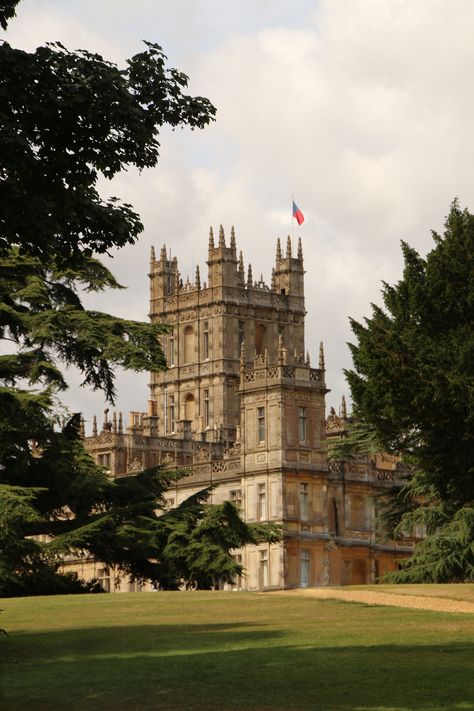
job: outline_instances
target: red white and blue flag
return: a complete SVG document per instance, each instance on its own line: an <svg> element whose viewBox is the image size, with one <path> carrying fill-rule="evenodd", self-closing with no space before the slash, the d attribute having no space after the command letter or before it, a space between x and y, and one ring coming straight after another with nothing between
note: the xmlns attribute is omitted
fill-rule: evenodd
<svg viewBox="0 0 474 711"><path fill-rule="evenodd" d="M294 201L293 202L293 216L297 221L298 225L301 225L304 221L304 216L300 209L299 209Z"/></svg>

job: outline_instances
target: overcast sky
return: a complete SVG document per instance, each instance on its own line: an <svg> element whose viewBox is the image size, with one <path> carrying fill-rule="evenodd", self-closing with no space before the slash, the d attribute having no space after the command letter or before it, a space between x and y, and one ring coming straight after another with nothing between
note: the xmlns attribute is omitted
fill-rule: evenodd
<svg viewBox="0 0 474 711"><path fill-rule="evenodd" d="M294 225L294 235L302 237L306 272L306 344L315 363L320 339L325 342L329 404L338 407L342 393L349 395L341 369L350 366L348 316L359 319L370 313L370 302L380 302L380 281L396 282L401 274L400 239L406 240L424 254L432 247L431 230L441 231L451 200L458 195L462 206L473 208L474 170L473 127L474 105L474 2L467 0L252 0L246 2L207 0L23 0L5 36L12 45L32 49L47 41L59 40L71 49L88 48L121 65L127 57L142 50L142 38L161 44L173 65L190 76L190 92L208 97L218 109L216 123L202 132L163 132L160 165L139 175L134 169L103 185L103 195L116 195L133 204L146 226L138 244L119 251L110 266L129 291L102 295L92 303L96 309L143 320L148 314L148 258L150 246L166 244L178 258L181 274L191 274L198 263L204 276L209 226L223 224L227 234L235 224L238 248L243 250L245 264L252 263L254 275L269 282L276 240L291 232L291 194L306 217L303 226ZM147 409L147 376L125 375L119 378L119 406L122 411ZM104 408L102 396L77 387L78 378L72 374L66 400L73 410L82 409L88 417Z"/></svg>

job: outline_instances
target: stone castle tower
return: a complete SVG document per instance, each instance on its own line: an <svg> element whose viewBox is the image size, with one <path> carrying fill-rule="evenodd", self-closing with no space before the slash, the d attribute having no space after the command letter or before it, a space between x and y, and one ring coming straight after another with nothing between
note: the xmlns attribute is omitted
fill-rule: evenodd
<svg viewBox="0 0 474 711"><path fill-rule="evenodd" d="M254 278L250 264L245 274L242 252L238 255L233 227L227 244L221 225L216 245L212 229L209 236L207 280L203 280L198 266L193 282L181 280L177 258L169 259L164 245L157 260L152 248L150 263L150 318L169 327L162 343L168 365L167 371L151 374L148 413L131 413L128 429L123 427L122 418L106 419L100 433L95 422L92 436L85 439L87 447L115 478L160 463L188 467L191 474L167 494L168 507L173 507L193 493L213 483L213 501L231 500L238 506L245 521L268 521L280 524L284 533L282 542L248 546L234 553L247 571L234 587L253 590L303 586L373 582L408 552L376 538L372 494L397 483L401 475L393 458L363 458L353 463L341 462L329 466L325 454L325 439L343 434L347 417L345 402L338 417L333 410L326 421L325 408L326 384L323 346L319 345L318 368L311 368L309 354L305 351L304 322L305 316L303 250L299 240L295 257L289 236L284 255L278 239L270 286ZM99 569L101 580L108 580L110 589L125 589L112 570ZM84 570L84 562L78 572L84 577L97 575L97 570Z"/></svg>

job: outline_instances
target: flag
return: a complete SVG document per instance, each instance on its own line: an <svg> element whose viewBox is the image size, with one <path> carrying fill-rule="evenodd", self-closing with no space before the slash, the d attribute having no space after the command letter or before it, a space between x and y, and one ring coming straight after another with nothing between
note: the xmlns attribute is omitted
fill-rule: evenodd
<svg viewBox="0 0 474 711"><path fill-rule="evenodd" d="M303 214L297 206L295 202L293 200L293 216L297 221L298 225L300 225L304 222L304 218L305 219Z"/></svg>

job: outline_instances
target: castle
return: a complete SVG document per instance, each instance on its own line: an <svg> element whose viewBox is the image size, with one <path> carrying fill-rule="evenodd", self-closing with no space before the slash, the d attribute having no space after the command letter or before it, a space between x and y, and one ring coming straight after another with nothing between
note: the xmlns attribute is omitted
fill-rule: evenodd
<svg viewBox="0 0 474 711"><path fill-rule="evenodd" d="M176 257L170 259L164 246L157 260L152 248L150 263L150 319L169 326L169 332L161 339L169 369L150 375L148 411L131 413L127 427L120 416L106 417L100 431L94 418L92 436L84 437L87 450L117 478L157 464L173 467L187 467L191 474L167 492L167 507L174 507L193 493L213 484L212 502L228 500L234 502L246 522L269 521L283 525L283 538L279 543L250 545L234 553L246 572L231 588L250 590L266 590L296 587L371 583L390 570L411 551L377 535L373 495L402 483L404 474L394 458L383 455L327 464L325 440L344 433L347 417L344 401L340 413L325 414L326 383L323 345L319 346L318 367L311 367L309 354L305 352L305 317L303 253L300 239L295 256L289 236L284 254L278 239L270 286L253 278L251 265L245 275L242 252L238 257L233 227L228 245L221 225L216 243L211 229L209 238L207 282L202 281L198 266L193 282L181 280ZM120 578L118 572L95 561L77 559L66 564L85 578L98 577L107 590L134 590L138 586Z"/></svg>

